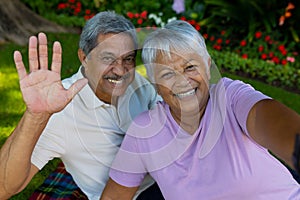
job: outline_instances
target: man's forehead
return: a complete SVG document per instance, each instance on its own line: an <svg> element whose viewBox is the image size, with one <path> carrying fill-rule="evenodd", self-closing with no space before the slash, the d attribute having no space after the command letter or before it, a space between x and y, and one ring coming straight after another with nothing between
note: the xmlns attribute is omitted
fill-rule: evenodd
<svg viewBox="0 0 300 200"><path fill-rule="evenodd" d="M123 32L119 33L113 33L99 34L97 40L99 44L104 43L115 43L119 42L130 43L134 44L133 38L132 38L130 34L126 32Z"/></svg>
<svg viewBox="0 0 300 200"><path fill-rule="evenodd" d="M103 34L99 35L98 40L98 44L92 51L102 55L103 54L118 56L125 55L134 54L136 49L132 38L128 34L120 33L118 34L111 33L107 34Z"/></svg>

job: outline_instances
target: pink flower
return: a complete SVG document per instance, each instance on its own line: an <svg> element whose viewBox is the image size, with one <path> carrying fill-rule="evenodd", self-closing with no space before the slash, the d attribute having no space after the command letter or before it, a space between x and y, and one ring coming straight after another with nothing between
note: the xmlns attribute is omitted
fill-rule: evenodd
<svg viewBox="0 0 300 200"><path fill-rule="evenodd" d="M184 12L185 10L184 0L174 0L173 2L172 9L178 14Z"/></svg>
<svg viewBox="0 0 300 200"><path fill-rule="evenodd" d="M287 61L291 62L291 63L295 62L295 58L293 57L287 57Z"/></svg>

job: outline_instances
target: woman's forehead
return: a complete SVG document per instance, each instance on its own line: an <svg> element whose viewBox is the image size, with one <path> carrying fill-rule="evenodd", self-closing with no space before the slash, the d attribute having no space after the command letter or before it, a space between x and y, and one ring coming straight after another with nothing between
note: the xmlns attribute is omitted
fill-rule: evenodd
<svg viewBox="0 0 300 200"><path fill-rule="evenodd" d="M157 52L156 61L156 63L161 63L159 64L168 63L181 62L185 63L192 60L198 61L202 61L203 59L203 57L196 52L194 51L188 52L178 51L174 51L176 50L170 51L161 50Z"/></svg>

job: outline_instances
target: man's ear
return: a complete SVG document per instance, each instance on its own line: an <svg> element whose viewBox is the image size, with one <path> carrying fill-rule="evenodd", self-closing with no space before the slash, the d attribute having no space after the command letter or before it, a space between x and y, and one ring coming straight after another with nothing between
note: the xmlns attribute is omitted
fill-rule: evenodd
<svg viewBox="0 0 300 200"><path fill-rule="evenodd" d="M83 50L82 49L78 49L78 57L80 61L82 64L82 66L84 61L85 63L86 56Z"/></svg>

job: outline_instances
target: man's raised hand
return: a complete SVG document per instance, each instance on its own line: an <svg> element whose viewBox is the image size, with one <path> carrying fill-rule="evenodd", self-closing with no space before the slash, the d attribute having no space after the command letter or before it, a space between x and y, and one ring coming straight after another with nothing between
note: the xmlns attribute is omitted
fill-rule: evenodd
<svg viewBox="0 0 300 200"><path fill-rule="evenodd" d="M47 38L44 33L39 33L38 38L32 35L29 40L29 72L27 72L23 62L21 53L17 51L14 52L14 60L19 78L21 91L28 111L33 114L44 113L52 114L63 109L80 90L86 85L87 81L86 79L77 80L69 89L65 89L62 84L61 79L62 48L59 42L54 42L53 47L53 53L51 66L48 70L48 57Z"/></svg>

